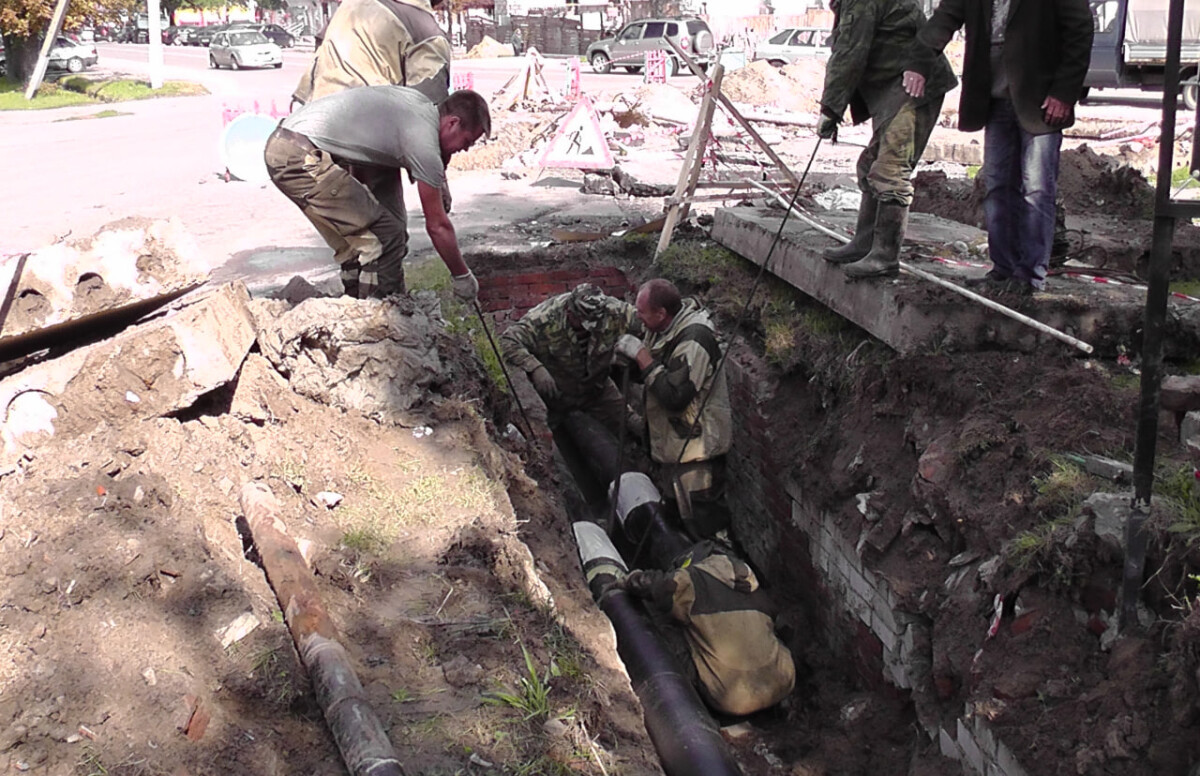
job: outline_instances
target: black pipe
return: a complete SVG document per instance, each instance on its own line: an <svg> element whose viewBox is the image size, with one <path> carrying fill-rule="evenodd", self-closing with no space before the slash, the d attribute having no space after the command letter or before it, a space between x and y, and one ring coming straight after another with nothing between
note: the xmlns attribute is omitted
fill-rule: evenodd
<svg viewBox="0 0 1200 776"><path fill-rule="evenodd" d="M613 624L620 656L643 707L645 724L667 776L741 776L741 771L720 733L718 725L707 710L689 679L676 665L671 655L661 644L640 603L615 584L626 575L627 567L601 527L594 523L576 522L574 531L588 584L594 598Z"/></svg>
<svg viewBox="0 0 1200 776"><path fill-rule="evenodd" d="M618 502L615 506L615 512L624 537L634 549L630 564L637 569L648 565L641 562L644 557L652 565L665 570L673 569L675 560L693 546L693 542L671 523L664 503L659 492L645 474L631 472L622 475L621 480L624 484L617 496Z"/></svg>
<svg viewBox="0 0 1200 776"><path fill-rule="evenodd" d="M617 439L613 435L601 422L582 412L574 411L567 414L563 421L563 427L575 443L590 470L599 482L606 484L617 478L620 457Z"/></svg>

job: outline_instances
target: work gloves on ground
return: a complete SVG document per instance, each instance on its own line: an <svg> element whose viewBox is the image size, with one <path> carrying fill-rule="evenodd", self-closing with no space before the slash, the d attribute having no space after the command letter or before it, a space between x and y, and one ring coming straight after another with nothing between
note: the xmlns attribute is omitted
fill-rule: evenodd
<svg viewBox="0 0 1200 776"><path fill-rule="evenodd" d="M629 334L623 334L616 342L615 349L616 354L620 355L632 361L636 362L638 354L643 347L642 342L636 336Z"/></svg>
<svg viewBox="0 0 1200 776"><path fill-rule="evenodd" d="M479 290L479 283L472 271L468 269L466 273L462 275L453 276L452 280L453 282L452 287L454 295L461 300L468 303L475 303Z"/></svg>
<svg viewBox="0 0 1200 776"><path fill-rule="evenodd" d="M818 122L817 131L818 136L823 139L836 141L840 122L837 117L831 116L823 112Z"/></svg>
<svg viewBox="0 0 1200 776"><path fill-rule="evenodd" d="M544 366L539 366L529 374L529 376L535 388L544 401L554 401L561 397L560 391L554 378Z"/></svg>

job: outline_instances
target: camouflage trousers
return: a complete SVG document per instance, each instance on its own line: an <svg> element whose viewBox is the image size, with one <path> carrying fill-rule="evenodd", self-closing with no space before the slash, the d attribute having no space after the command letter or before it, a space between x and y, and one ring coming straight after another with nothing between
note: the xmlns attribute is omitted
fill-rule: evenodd
<svg viewBox="0 0 1200 776"><path fill-rule="evenodd" d="M661 463L656 483L664 497L675 502L685 529L696 540L717 538L719 533L730 528L730 515L726 501L726 455L710 459L679 464L673 463ZM687 503L679 503L686 498Z"/></svg>
<svg viewBox="0 0 1200 776"><path fill-rule="evenodd" d="M403 259L407 253L408 228L396 171L370 169L368 173L340 163L329 153L319 149L304 136L279 126L268 140L264 157L272 182L300 209L334 251L335 259L341 266L341 278L347 295L358 298L378 298L404 293ZM394 183L390 191L382 181L386 176ZM369 186L373 181L381 192L378 197Z"/></svg>
<svg viewBox="0 0 1200 776"><path fill-rule="evenodd" d="M914 191L911 179L916 165L923 154L942 107L943 97L938 97L919 104L904 93L898 85L894 92L889 94L882 109L872 114L872 138L858 159L856 171L860 190L873 192L879 202L910 206Z"/></svg>

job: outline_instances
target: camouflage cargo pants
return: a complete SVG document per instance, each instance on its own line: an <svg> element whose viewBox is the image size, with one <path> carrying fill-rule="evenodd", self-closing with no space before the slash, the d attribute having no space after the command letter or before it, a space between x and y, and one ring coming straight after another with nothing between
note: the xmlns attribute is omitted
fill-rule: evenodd
<svg viewBox="0 0 1200 776"><path fill-rule="evenodd" d="M943 97L937 97L921 104L908 97L898 85L885 100L881 110L873 111L871 140L860 156L857 165L857 173L860 190L873 192L880 202L910 206L914 191L911 180L913 172L925 149L942 107Z"/></svg>
<svg viewBox="0 0 1200 776"><path fill-rule="evenodd" d="M335 253L335 259L341 266L341 278L347 295L358 298L383 297L404 292L403 259L407 252L407 226L398 180L389 201L381 202L372 191L327 152L320 150L305 137L280 127L268 139L264 157L272 181L307 217ZM397 178L396 171L373 171L372 174Z"/></svg>

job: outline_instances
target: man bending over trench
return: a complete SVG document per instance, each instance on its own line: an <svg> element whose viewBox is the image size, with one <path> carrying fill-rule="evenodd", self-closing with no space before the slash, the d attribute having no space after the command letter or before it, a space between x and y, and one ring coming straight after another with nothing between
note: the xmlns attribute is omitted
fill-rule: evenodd
<svg viewBox="0 0 1200 776"><path fill-rule="evenodd" d="M473 90L458 91L437 106L415 89L390 85L349 88L310 102L283 120L267 141L264 157L272 182L297 205L333 250L347 295L359 298L382 297L405 292L402 261L408 250L407 223L393 208L385 206L354 173L354 168L377 168L395 177L402 168L415 178L430 240L453 277L454 294L465 301L475 301L479 284L462 258L455 232L442 201L446 165L453 154L470 148L480 137L490 133L491 122L487 102Z"/></svg>

